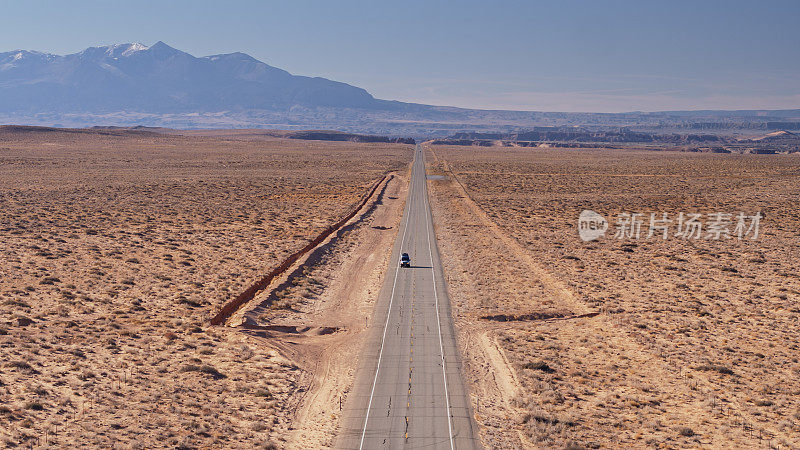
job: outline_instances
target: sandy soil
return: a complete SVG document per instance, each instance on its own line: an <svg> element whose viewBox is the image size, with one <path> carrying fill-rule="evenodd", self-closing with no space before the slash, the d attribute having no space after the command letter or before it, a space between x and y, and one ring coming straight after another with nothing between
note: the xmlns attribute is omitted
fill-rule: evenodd
<svg viewBox="0 0 800 450"><path fill-rule="evenodd" d="M298 261L295 275L278 280L255 298L253 302L243 307L246 329L254 333L268 332L272 344L280 347L310 375L302 401L293 419L293 430L287 443L290 448L332 448L340 421L342 408L353 385L358 359L375 302L388 266L391 247L395 239L407 193L408 173L391 178L359 214L336 235L321 244L322 255L318 258L311 257Z"/></svg>
<svg viewBox="0 0 800 450"><path fill-rule="evenodd" d="M410 152L404 145L335 143L151 135L140 133L0 132L0 230L3 259L0 266L0 438L7 445L47 444L60 447L77 445L130 448L173 446L229 448L285 446L293 431L293 422L317 373L272 339L204 323L217 308L349 210L369 186L389 171L405 171ZM320 297L337 291L335 276L318 288Z"/></svg>
<svg viewBox="0 0 800 450"><path fill-rule="evenodd" d="M458 148L434 147L429 162L431 171L449 177L432 183L433 202L441 248L478 420L486 447L563 447L606 448L650 446L672 448L699 447L745 448L800 445L800 409L794 400L800 393L800 368L797 345L800 285L794 266L800 254L795 200L799 193L800 163L792 156L699 155L664 152ZM763 212L762 237L756 241L613 240L585 243L577 237L577 218L582 209L593 209L611 217L621 212ZM505 314L505 323L485 318Z"/></svg>

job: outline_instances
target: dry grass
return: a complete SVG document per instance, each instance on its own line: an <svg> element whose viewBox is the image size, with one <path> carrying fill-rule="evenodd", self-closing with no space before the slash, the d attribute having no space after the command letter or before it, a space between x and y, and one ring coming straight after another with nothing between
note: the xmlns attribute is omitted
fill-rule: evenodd
<svg viewBox="0 0 800 450"><path fill-rule="evenodd" d="M800 158L793 156L739 156L626 151L454 148L436 148L429 162L433 171L457 176L482 211L514 245L494 235L451 180L432 183L442 250L463 336L485 331L498 342L518 378L517 398L511 409L517 419L506 428L523 434L483 430L486 441L503 444L520 440L548 447L575 445L590 447L657 445L676 447L707 445L744 448L771 445L798 446L800 427L794 398L800 393L798 350L800 282L795 265L800 256L796 199L800 196ZM583 209L593 209L611 218L622 212L663 212L763 212L762 235L757 241L659 240L581 242L577 235L577 217ZM577 314L599 310L598 317L490 323L478 317L493 314L528 314L551 310ZM498 426L502 420L485 413L482 424ZM466 364L479 367L477 356ZM465 258L478 264L460 264Z"/></svg>
<svg viewBox="0 0 800 450"><path fill-rule="evenodd" d="M245 447L281 445L298 399L295 390L305 375L297 366L254 337L220 328L207 328L204 323L214 310L338 218L386 171L404 167L408 147L397 145L331 143L266 139L256 140L201 137L59 133L7 133L0 136L0 231L3 259L0 263L0 359L7 362L0 367L0 436L9 446L41 442L63 447L78 442L93 446L186 446Z"/></svg>

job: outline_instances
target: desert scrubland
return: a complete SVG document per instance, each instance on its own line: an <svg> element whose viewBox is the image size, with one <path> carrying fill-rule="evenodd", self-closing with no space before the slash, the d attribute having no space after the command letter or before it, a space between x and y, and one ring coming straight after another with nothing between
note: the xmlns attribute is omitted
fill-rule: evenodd
<svg viewBox="0 0 800 450"><path fill-rule="evenodd" d="M405 170L410 156L408 145L333 143L247 137L171 136L142 132L32 130L12 127L0 129L0 275L0 437L4 445L86 446L140 448L159 446L233 448L285 446L293 421L314 376L305 362L271 344L271 337L222 326L208 327L207 319L226 302L351 209L373 184L390 171ZM304 289L292 306L325 295L333 277L320 276ZM386 218L386 229L391 231L395 216Z"/></svg>
<svg viewBox="0 0 800 450"><path fill-rule="evenodd" d="M794 155L728 155L622 150L492 148L430 146L428 153L429 172L447 177L430 183L437 232L474 407L484 443L490 448L509 447L601 448L642 447L792 448L800 446L800 347L800 277L796 268L800 255L800 158ZM676 219L679 213L706 213L762 214L758 239L706 239L705 228L700 239L677 238L673 227L668 238L647 237L650 212ZM578 217L583 209L595 210L611 223L604 239L584 243L578 236ZM615 239L617 216L624 213L643 213L644 224L640 238Z"/></svg>

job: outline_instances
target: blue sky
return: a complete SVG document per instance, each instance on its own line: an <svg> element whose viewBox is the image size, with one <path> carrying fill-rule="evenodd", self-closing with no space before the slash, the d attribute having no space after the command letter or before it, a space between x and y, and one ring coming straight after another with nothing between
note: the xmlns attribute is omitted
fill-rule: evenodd
<svg viewBox="0 0 800 450"><path fill-rule="evenodd" d="M135 41L149 45L159 40L198 56L239 51L296 74L322 76L363 87L379 98L468 107L558 111L641 111L688 109L765 109L800 108L800 0L669 0L438 1L400 1L206 1L202 0L76 1L7 0L1 3L0 51L27 49L62 54L76 52L88 46Z"/></svg>

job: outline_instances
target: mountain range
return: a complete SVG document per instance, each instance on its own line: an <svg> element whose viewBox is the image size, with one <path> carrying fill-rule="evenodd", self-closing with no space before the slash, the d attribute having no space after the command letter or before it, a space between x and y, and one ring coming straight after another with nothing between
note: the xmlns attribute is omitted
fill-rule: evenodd
<svg viewBox="0 0 800 450"><path fill-rule="evenodd" d="M125 110L154 113L201 112L250 109L281 110L295 106L373 109L384 109L396 106L393 102L378 100L363 89L324 78L297 76L259 61L243 53L235 53L196 57L160 42L148 47L137 43L92 47L77 53L64 56L19 50L0 54L0 112L105 112Z"/></svg>
<svg viewBox="0 0 800 450"><path fill-rule="evenodd" d="M299 76L269 65L241 52L197 57L160 42L150 46L132 43L88 48L80 52L63 56L33 51L16 50L0 54L0 123L66 126L116 125L121 126L141 125L180 128L269 128L292 129L324 128L351 132L419 136L445 136L457 131L483 131L512 132L537 126L643 127L690 128L721 130L738 128L776 129L800 129L800 110L774 111L699 111L609 114L520 111L490 111L425 105L377 99L362 88L324 78Z"/></svg>

